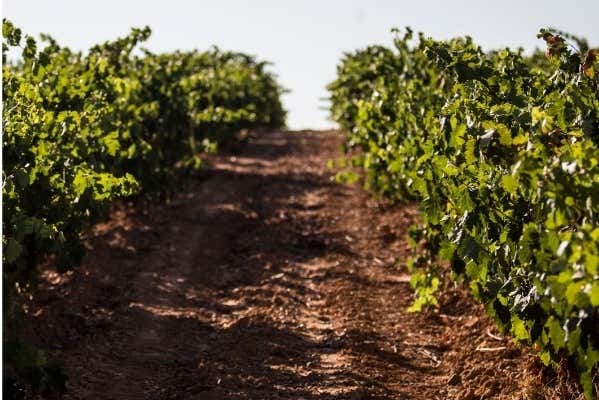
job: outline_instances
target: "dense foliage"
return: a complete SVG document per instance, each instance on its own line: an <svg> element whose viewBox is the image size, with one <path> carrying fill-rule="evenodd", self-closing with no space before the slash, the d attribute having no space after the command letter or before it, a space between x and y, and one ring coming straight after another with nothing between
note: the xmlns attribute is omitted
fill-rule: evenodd
<svg viewBox="0 0 599 400"><path fill-rule="evenodd" d="M60 270L74 267L80 262L83 252L80 236L85 227L102 215L111 199L140 193L150 196L169 191L177 170L199 166L198 154L202 148L229 141L241 129L278 128L285 124L285 114L280 101L282 89L267 68L267 64L245 54L217 50L154 54L136 47L150 35L150 29L133 29L130 35L93 47L85 55L60 46L49 36L41 36L41 43L24 34L6 19L3 24L3 113L2 117L3 191L3 276L6 350L4 358L20 372L29 371L35 386L43 389L52 384L50 369L39 369L45 365L43 354L18 341L11 333L11 324L19 308L14 298L34 285L38 263L49 259ZM17 62L6 63L10 48L21 50L22 55Z"/></svg>
<svg viewBox="0 0 599 400"><path fill-rule="evenodd" d="M599 362L599 83L597 50L590 50L584 40L575 39L578 49L554 32L543 29L539 35L547 44L546 58L523 56L522 52L508 49L485 53L468 37L442 42L420 36L415 41L409 28L405 36L397 36L394 50L377 46L346 54L338 68L338 79L329 85L332 117L346 130L349 145L363 149L361 162L368 173L368 185L381 193L395 198L417 200L420 204L422 223L410 233L418 252L411 262L416 298L412 310L436 304L435 294L444 271L436 260L449 260L453 278L467 281L474 295L483 302L501 327L517 339L535 345L546 365L569 359L577 368L586 396L591 396Z"/></svg>

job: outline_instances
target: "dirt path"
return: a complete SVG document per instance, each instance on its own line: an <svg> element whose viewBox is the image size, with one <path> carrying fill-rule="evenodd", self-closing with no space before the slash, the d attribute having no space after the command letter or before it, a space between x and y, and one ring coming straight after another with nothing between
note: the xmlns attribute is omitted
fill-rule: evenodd
<svg viewBox="0 0 599 400"><path fill-rule="evenodd" d="M251 139L239 156L211 156L205 173L167 205L154 207L147 216L126 208L114 212L110 221L95 227L84 267L64 277L48 272L38 302L31 306L31 334L56 358L64 361L70 375L68 399L381 399L512 398L528 358L504 339L497 340L480 310L456 290L448 292L439 311L420 314L405 313L411 295L405 266L408 250L404 235L417 214L414 207L393 207L377 201L359 187L333 183L325 161L339 156L341 136L333 132L272 133Z"/></svg>

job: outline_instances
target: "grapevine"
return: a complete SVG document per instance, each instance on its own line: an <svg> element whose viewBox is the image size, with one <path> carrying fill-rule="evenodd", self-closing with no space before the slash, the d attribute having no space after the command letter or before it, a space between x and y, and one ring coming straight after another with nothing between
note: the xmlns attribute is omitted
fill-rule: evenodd
<svg viewBox="0 0 599 400"><path fill-rule="evenodd" d="M524 56L521 51L506 49L485 53L468 37L439 42L420 34L417 41L409 28L403 36L397 35L394 49L373 47L347 54L338 68L338 78L329 85L332 115L346 131L349 146L361 148L370 188L398 200L414 200L420 203L421 223L410 235L416 251L411 263L412 281L416 294L412 311L436 304L436 295L443 270L438 260L448 261L454 278L468 283L474 296L485 304L487 312L516 339L535 346L543 363L556 366L564 357L572 361L579 373L584 392L591 398L599 360L599 104L599 80L596 74L598 50L589 49L585 40L574 38L578 46L568 45L572 37L543 28L538 36L548 44L545 55Z"/></svg>

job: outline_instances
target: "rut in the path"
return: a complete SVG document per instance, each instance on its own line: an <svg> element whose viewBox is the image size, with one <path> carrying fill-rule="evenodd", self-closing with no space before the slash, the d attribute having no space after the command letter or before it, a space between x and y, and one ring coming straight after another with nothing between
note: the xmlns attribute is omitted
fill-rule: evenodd
<svg viewBox="0 0 599 400"><path fill-rule="evenodd" d="M85 266L66 280L49 273L32 330L53 357L64 360L70 375L68 399L396 399L400 398L443 399L453 393L468 393L468 376L454 360L471 360L464 354L485 340L485 334L476 330L481 322L473 315L460 316L464 308L429 314L409 314L404 310L412 298L404 263L409 252L404 236L416 213L413 207L391 207L376 201L359 187L334 184L326 160L339 157L340 135L332 132L269 133L252 139L238 156L211 156L205 174L167 205L154 207L147 216L125 208L114 213L110 221L95 228ZM519 364L502 354L505 361L504 384ZM490 397L502 392L499 383L484 389ZM460 338L455 327L465 325L471 330ZM489 374L483 368L474 374Z"/></svg>

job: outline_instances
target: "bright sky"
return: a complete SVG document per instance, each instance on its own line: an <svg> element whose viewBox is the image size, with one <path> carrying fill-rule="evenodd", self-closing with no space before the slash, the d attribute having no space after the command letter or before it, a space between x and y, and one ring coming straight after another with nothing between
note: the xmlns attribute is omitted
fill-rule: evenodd
<svg viewBox="0 0 599 400"><path fill-rule="evenodd" d="M599 0L504 0L500 1L466 0L452 1L432 0L422 1L362 0L245 0L189 1L177 0L109 0L95 1L73 0L3 0L2 13L29 34L49 33L62 44L82 51L94 44L125 34L131 26L150 26L154 32L146 47L154 51L167 51L177 49L204 49L212 45L250 53L273 62L273 68L283 85L292 91L283 98L289 113L288 125L292 128L326 128L335 125L327 119L325 85L335 77L335 68L343 52L376 43L391 44L390 28L410 26L415 30L440 39L469 34L486 49L504 46L521 46L529 50L542 43L534 37L539 28L551 26L589 38L592 46L599 46Z"/></svg>

